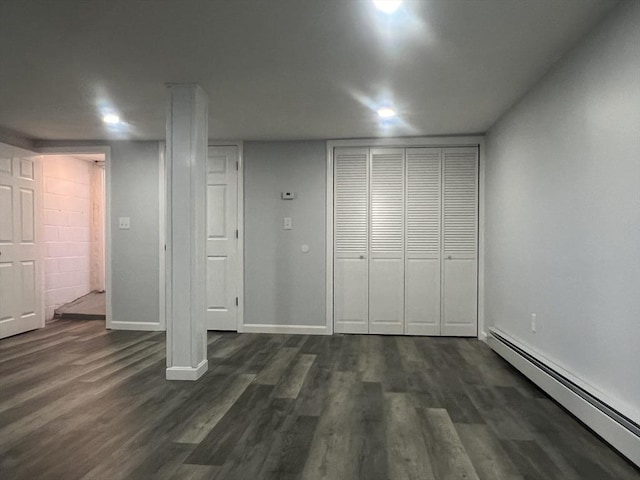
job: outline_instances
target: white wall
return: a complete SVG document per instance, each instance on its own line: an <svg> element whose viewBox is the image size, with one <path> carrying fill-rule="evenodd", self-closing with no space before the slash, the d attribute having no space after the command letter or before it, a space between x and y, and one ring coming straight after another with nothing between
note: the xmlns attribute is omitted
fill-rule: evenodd
<svg viewBox="0 0 640 480"><path fill-rule="evenodd" d="M325 219L326 143L317 142L244 142L245 235L245 324L325 326ZM281 192L285 190L292 190L296 192L295 200L281 200ZM292 217L293 229L285 231L282 226L284 216ZM303 244L309 245L310 251L305 254L300 251Z"/></svg>
<svg viewBox="0 0 640 480"><path fill-rule="evenodd" d="M45 318L51 319L56 308L90 292L91 234L91 184L93 165L86 161L67 156L46 156L42 161L43 183L43 200L45 276L44 280Z"/></svg>
<svg viewBox="0 0 640 480"><path fill-rule="evenodd" d="M91 239L90 240L90 287L92 291L104 292L105 288L105 242L106 238L105 223L105 206L106 201L105 192L105 174L104 165L94 164L92 170L90 189L91 193L90 230Z"/></svg>
<svg viewBox="0 0 640 480"><path fill-rule="evenodd" d="M640 419L640 27L640 1L623 3L492 128L487 136L486 197L485 317L488 324L496 326L578 378L587 388L638 423ZM537 334L530 331L531 312L537 314Z"/></svg>

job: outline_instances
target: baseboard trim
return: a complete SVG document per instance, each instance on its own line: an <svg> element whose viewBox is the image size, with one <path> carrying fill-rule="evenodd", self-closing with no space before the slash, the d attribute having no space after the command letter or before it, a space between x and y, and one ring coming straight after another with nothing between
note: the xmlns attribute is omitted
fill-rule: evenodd
<svg viewBox="0 0 640 480"><path fill-rule="evenodd" d="M132 322L112 321L107 328L113 330L121 330L144 331L164 331L165 329L158 323L136 322Z"/></svg>
<svg viewBox="0 0 640 480"><path fill-rule="evenodd" d="M208 369L208 360L204 359L197 367L168 367L166 370L166 380L190 381L194 381L199 379Z"/></svg>
<svg viewBox="0 0 640 480"><path fill-rule="evenodd" d="M629 423L629 428L619 421L612 415L606 413L606 408L614 412L609 406L604 409L596 407L598 403L607 406L602 400L589 398L592 394L580 392L579 387L573 385L554 369L535 355L500 331L492 328L486 342L497 353L595 432L634 464L640 467L640 437L634 432L635 428L633 422Z"/></svg>
<svg viewBox="0 0 640 480"><path fill-rule="evenodd" d="M244 323L242 330L245 333L261 333L284 334L295 334L318 335L330 335L331 333L326 325L318 326L292 325L245 324Z"/></svg>

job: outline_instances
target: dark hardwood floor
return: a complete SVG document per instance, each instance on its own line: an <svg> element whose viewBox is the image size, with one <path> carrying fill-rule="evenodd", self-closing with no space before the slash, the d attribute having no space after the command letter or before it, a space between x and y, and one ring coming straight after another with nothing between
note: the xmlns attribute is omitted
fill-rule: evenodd
<svg viewBox="0 0 640 480"><path fill-rule="evenodd" d="M310 336L209 333L209 372L198 382L166 382L164 333L105 331L104 322L59 320L40 330L0 341L0 479L220 479L224 480L365 479L612 480L639 479L640 473L479 341L471 339L377 336Z"/></svg>

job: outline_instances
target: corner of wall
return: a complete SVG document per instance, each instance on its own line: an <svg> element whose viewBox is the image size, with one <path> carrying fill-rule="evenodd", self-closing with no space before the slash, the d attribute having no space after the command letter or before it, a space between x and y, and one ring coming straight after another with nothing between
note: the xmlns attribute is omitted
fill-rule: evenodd
<svg viewBox="0 0 640 480"><path fill-rule="evenodd" d="M10 129L5 128L0 126L0 143L5 143L5 144L31 151L35 150L36 146L36 140L27 137L20 133Z"/></svg>

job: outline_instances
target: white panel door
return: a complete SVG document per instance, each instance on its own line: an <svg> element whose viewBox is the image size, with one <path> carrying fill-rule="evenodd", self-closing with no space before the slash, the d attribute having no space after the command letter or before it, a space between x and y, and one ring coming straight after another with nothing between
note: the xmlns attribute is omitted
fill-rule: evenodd
<svg viewBox="0 0 640 480"><path fill-rule="evenodd" d="M369 152L367 148L336 148L334 154L334 329L336 333L368 333L368 243L368 166Z"/></svg>
<svg viewBox="0 0 640 480"><path fill-rule="evenodd" d="M370 249L369 272L369 333L378 334L404 334L404 328L404 165L404 149L379 148L371 150L370 185Z"/></svg>
<svg viewBox="0 0 640 480"><path fill-rule="evenodd" d="M445 148L443 152L443 261L443 308L442 335L453 336L477 336L477 247L478 225L478 164L477 147L462 147L460 148Z"/></svg>
<svg viewBox="0 0 640 480"><path fill-rule="evenodd" d="M38 216L36 198L39 193L37 189L37 167L34 156L15 156L15 148L0 144L0 339L45 326L41 297L42 293L41 282L41 267L38 255L36 240L39 235L36 225Z"/></svg>
<svg viewBox="0 0 640 480"><path fill-rule="evenodd" d="M442 148L408 148L406 152L407 159L406 168L406 261L405 316L406 322L405 333L412 335L440 335L441 329L441 165Z"/></svg>
<svg viewBox="0 0 640 480"><path fill-rule="evenodd" d="M237 266L238 259L237 218L237 192L239 152L237 146L210 146L208 150L207 171L207 235L206 256L207 290L206 297L207 305L206 326L208 330L237 330L238 312L237 301L238 289Z"/></svg>

